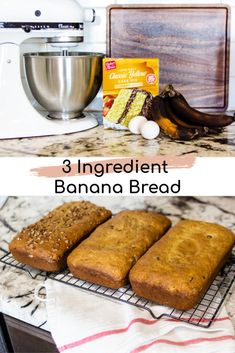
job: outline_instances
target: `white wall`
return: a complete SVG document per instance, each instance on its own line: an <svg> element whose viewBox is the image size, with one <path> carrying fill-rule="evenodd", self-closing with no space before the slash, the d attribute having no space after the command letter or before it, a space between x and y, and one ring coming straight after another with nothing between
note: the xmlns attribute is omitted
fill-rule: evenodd
<svg viewBox="0 0 235 353"><path fill-rule="evenodd" d="M96 9L97 18L95 24L86 24L85 37L85 43L80 45L81 50L83 49L87 51L99 51L105 53L106 49L106 11L105 7L111 4L168 4L166 3L173 4L186 4L184 3L191 4L190 3L194 4L207 3L205 4L225 3L231 6L232 13L231 18L231 30L230 67L229 110L235 110L235 0L228 0L224 1L220 0L196 0L192 1L182 0L125 0L116 0L112 1L108 0L78 0L81 5L85 7L92 7ZM101 108L99 103L98 107L94 101L92 107L97 108Z"/></svg>

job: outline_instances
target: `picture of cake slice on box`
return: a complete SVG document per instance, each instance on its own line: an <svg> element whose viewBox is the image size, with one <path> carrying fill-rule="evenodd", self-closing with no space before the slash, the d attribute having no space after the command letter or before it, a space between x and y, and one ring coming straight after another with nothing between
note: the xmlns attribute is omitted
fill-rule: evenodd
<svg viewBox="0 0 235 353"><path fill-rule="evenodd" d="M107 113L105 119L110 122L116 124L120 124L123 126L128 127L130 120L136 116L141 115L145 116L147 119L150 115L152 98L152 94L144 90L135 88L137 89L122 89L120 90L111 107Z"/></svg>

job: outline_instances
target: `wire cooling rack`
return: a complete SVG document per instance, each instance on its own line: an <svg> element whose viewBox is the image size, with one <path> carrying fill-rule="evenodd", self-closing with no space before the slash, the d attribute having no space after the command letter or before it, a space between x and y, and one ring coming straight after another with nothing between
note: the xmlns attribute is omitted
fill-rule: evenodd
<svg viewBox="0 0 235 353"><path fill-rule="evenodd" d="M217 276L199 303L192 309L188 311L182 311L158 305L136 295L129 286L117 289L113 289L98 285L76 278L67 270L57 273L49 273L33 269L15 260L10 253L6 253L0 260L3 264L12 266L18 269L26 271L33 278L40 276L44 278L49 278L93 293L97 295L101 295L107 298L132 305L144 310L147 310L152 317L156 319L167 317L189 323L190 324L206 328L210 326L217 313L225 299L235 279L235 247L227 263Z"/></svg>

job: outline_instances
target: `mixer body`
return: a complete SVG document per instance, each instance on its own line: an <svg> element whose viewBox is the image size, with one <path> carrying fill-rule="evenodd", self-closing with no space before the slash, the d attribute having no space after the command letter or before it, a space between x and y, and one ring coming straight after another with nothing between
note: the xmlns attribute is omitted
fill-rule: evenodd
<svg viewBox="0 0 235 353"><path fill-rule="evenodd" d="M0 0L0 138L12 138L61 134L88 129L97 125L96 119L92 116L88 114L85 118L71 121L64 121L62 114L61 120L51 121L45 118L49 113L42 109L27 91L26 86L23 82L22 66L23 56L21 52L21 48L22 44L30 40L37 41L45 48L50 46L57 47L57 50L71 48L71 46L77 46L79 42L83 41L83 34L84 22L87 20L91 21L95 18L92 10L83 10L76 0L24 0L23 6L16 0Z"/></svg>

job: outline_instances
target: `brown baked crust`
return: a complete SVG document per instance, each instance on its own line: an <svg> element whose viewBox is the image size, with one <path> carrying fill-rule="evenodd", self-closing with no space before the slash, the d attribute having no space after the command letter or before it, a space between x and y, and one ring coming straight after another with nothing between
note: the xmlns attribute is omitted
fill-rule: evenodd
<svg viewBox="0 0 235 353"><path fill-rule="evenodd" d="M90 237L83 242L69 255L67 260L68 266L73 275L87 281L113 288L119 288L123 286L127 283L129 271L143 253L168 230L171 225L170 219L158 213L139 210L134 211L123 211L118 214L112 219L100 226L92 233Z"/></svg>
<svg viewBox="0 0 235 353"><path fill-rule="evenodd" d="M160 304L183 310L187 310L192 308L198 303L225 262L231 251L235 242L235 236L231 231L219 225L211 223L197 221L185 220L180 222L170 229L163 238L153 245L131 270L129 276L132 288L137 295L156 302Z"/></svg>
<svg viewBox="0 0 235 353"><path fill-rule="evenodd" d="M68 254L82 239L88 235L99 225L111 217L111 212L105 208L97 206L87 201L79 201L66 203L53 210L48 214L37 222L24 228L20 233L16 235L9 245L9 249L13 256L19 261L25 264L38 269L51 272L60 270L66 267L66 261Z"/></svg>

